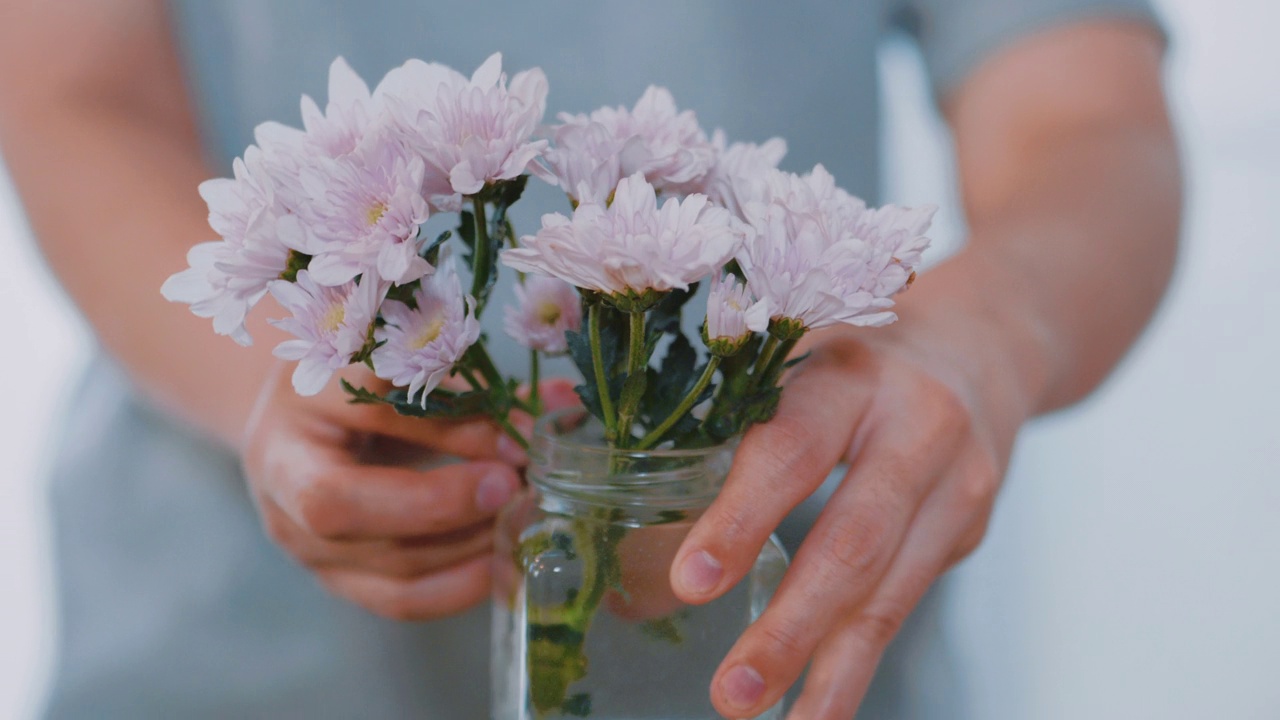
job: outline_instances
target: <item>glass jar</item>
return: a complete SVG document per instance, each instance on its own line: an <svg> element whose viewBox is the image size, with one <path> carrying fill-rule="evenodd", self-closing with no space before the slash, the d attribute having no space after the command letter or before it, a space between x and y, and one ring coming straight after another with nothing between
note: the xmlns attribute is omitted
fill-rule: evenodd
<svg viewBox="0 0 1280 720"><path fill-rule="evenodd" d="M771 536L747 576L721 598L700 606L684 605L670 590L669 571L677 551L695 521L716 496L728 472L734 451L731 445L692 450L625 451L605 447L602 428L581 409L554 414L540 421L531 450L530 488L505 508L498 522L492 660L493 720L545 720L586 717L602 720L707 720L719 717L709 699L712 675L732 645L762 612L780 582L788 562L779 542ZM781 718L781 705L758 717Z"/></svg>

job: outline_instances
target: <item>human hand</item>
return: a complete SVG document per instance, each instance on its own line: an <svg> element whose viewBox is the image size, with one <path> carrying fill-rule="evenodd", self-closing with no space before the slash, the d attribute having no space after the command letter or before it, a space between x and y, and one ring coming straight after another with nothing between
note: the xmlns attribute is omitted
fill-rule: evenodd
<svg viewBox="0 0 1280 720"><path fill-rule="evenodd" d="M849 462L850 470L819 516L768 608L731 649L712 681L711 696L718 711L728 717L753 717L777 702L812 660L805 688L789 718L811 720L846 720L853 717L885 648L937 576L975 549L983 536L1016 431L1027 415L993 331L951 316L933 322L913 314L911 322L867 332L840 328L813 334L807 346L813 352L789 377L775 418L747 432L721 494L684 541L670 572L673 589L683 601L702 604L724 593L747 574L765 540L789 512L820 485L839 461Z"/></svg>
<svg viewBox="0 0 1280 720"><path fill-rule="evenodd" d="M244 462L248 482L268 534L331 591L379 615L398 620L429 620L461 612L488 597L494 514L521 485L516 469L527 461L520 447L487 419L433 420L401 416L388 406L350 404L336 382L316 397L299 397L289 384L289 367L281 363L266 384L247 429ZM545 404L550 410L577 402L568 381L550 380L539 386ZM409 465L449 455L463 460L419 472ZM368 374L350 378L354 385L372 386L380 382ZM512 419L527 435L532 421L525 416ZM397 465L384 463L390 455L396 456Z"/></svg>

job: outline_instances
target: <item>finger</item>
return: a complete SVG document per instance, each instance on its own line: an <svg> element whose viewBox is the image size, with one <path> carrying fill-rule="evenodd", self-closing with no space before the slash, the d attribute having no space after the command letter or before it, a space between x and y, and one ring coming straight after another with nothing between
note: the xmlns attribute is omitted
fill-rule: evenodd
<svg viewBox="0 0 1280 720"><path fill-rule="evenodd" d="M706 603L736 584L749 571L764 543L788 513L821 485L852 440L852 434L868 404L870 392L866 385L852 382L839 370L819 365L803 365L787 385L774 419L752 428L743 439L721 493L690 531L671 568L671 585L680 599L691 604Z"/></svg>
<svg viewBox="0 0 1280 720"><path fill-rule="evenodd" d="M331 570L318 573L321 583L332 592L380 616L400 621L421 621L437 619L459 613L485 600L489 596L492 560L488 556L470 560L438 572L411 579L399 579L349 570Z"/></svg>
<svg viewBox="0 0 1280 720"><path fill-rule="evenodd" d="M414 578L488 553L492 550L493 536L492 522L484 522L444 534L397 540L338 542L322 539L305 530L267 498L262 504L264 523L270 537L303 565L318 570L347 569L400 578Z"/></svg>
<svg viewBox="0 0 1280 720"><path fill-rule="evenodd" d="M491 517L520 487L515 469L501 462L463 462L420 472L402 468L359 465L344 450L294 437L267 443L255 472L266 479L253 484L304 530L326 540L365 540L410 537L442 533L468 526Z"/></svg>
<svg viewBox="0 0 1280 720"><path fill-rule="evenodd" d="M939 487L925 503L886 575L869 598L822 643L814 657L803 692L789 715L790 720L842 720L853 717L865 695L885 649L937 577L955 561L957 550L966 554L974 548L984 531L994 493L994 473L971 455Z"/></svg>
<svg viewBox="0 0 1280 720"><path fill-rule="evenodd" d="M865 447L815 523L768 608L733 647L722 664L713 685L713 699L721 710L750 715L774 704L795 681L834 622L868 597L890 565L925 497L956 457L959 434L939 417L914 413L908 407L893 424L878 426L866 439Z"/></svg>

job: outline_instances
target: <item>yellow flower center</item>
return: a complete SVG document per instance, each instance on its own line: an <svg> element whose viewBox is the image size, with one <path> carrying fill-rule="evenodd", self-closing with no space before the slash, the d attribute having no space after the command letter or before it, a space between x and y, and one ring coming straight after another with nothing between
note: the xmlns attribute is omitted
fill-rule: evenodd
<svg viewBox="0 0 1280 720"><path fill-rule="evenodd" d="M378 202L369 209L366 215L369 227L375 225L384 216L388 209L386 203Z"/></svg>
<svg viewBox="0 0 1280 720"><path fill-rule="evenodd" d="M336 303L330 307L324 316L321 322L321 328L328 333L336 332L341 326L345 318L345 307L340 303Z"/></svg>
<svg viewBox="0 0 1280 720"><path fill-rule="evenodd" d="M441 333L444 323L444 316L438 316L428 323L419 335L415 337L409 345L412 349L417 350L421 349L438 338Z"/></svg>
<svg viewBox="0 0 1280 720"><path fill-rule="evenodd" d="M560 307L554 302L549 300L541 303L536 310L536 316L539 321L547 325L554 325L560 318L562 313Z"/></svg>

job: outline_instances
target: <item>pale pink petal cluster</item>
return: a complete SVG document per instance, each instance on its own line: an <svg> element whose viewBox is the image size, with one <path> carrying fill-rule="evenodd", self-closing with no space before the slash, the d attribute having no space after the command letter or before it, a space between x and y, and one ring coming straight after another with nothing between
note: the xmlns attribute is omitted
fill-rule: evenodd
<svg viewBox="0 0 1280 720"><path fill-rule="evenodd" d="M715 160L715 150L692 111L679 111L668 89L650 85L633 108L605 107L586 115L560 114L561 125L554 128L555 148L549 153L548 162L557 183L578 202L603 202L620 180L639 171L659 192L676 195L703 192L705 181Z"/></svg>
<svg viewBox="0 0 1280 720"><path fill-rule="evenodd" d="M543 215L541 230L535 235L522 237L522 247L503 251L502 263L518 271L554 276L580 288L610 295L624 295L686 288L718 270L741 249L745 228L721 208L711 205L704 195L691 195L681 201L670 197L659 208L654 187L638 172L619 183L610 207L595 203L580 204L571 219L559 214Z"/></svg>
<svg viewBox="0 0 1280 720"><path fill-rule="evenodd" d="M197 245L188 254L189 268L170 277L161 288L165 299L189 304L193 313L200 317L212 318L216 333L230 336L241 345L251 345L251 338L244 325L246 314L266 293L268 284L279 277L286 268L290 250L299 250L307 245L302 226L282 205L267 174L262 154L257 148L250 147L243 158L235 160L232 179L221 178L205 181L199 189L209 208L209 223L222 239Z"/></svg>
<svg viewBox="0 0 1280 720"><path fill-rule="evenodd" d="M474 299L464 293L451 259L445 256L435 274L423 279L413 298L415 307L393 300L386 301L381 311L386 324L375 332L375 338L382 344L373 351L372 360L377 376L390 381L397 387L406 387L411 403L421 393L420 403L425 407L427 395L447 377L453 366L480 337L480 325L474 313Z"/></svg>
<svg viewBox="0 0 1280 720"><path fill-rule="evenodd" d="M736 277L731 275L723 277L716 275L712 281L707 306L706 338L714 353L717 345L736 350L752 333L763 332L768 328L770 317L768 304L757 300L752 296L747 286Z"/></svg>
<svg viewBox="0 0 1280 720"><path fill-rule="evenodd" d="M568 348L565 332L580 330L582 320L581 297L572 285L555 278L531 275L515 288L517 303L505 307L504 330L522 346L553 355L565 353Z"/></svg>
<svg viewBox="0 0 1280 720"><path fill-rule="evenodd" d="M892 206L870 211L863 202L837 187L831 175L820 165L804 177L775 170L769 179L766 200L749 203L743 211L755 232L737 258L753 295L768 304L771 319L793 321L811 330L839 323L861 326L879 326L895 321L892 296L907 286L928 240L925 236L935 208L905 209Z"/></svg>
<svg viewBox="0 0 1280 720"><path fill-rule="evenodd" d="M770 174L777 168L787 151L785 139L775 137L762 144L736 143L728 146L724 132L718 129L713 133L712 142L716 155L716 160L706 182L706 193L712 201L728 209L737 217L745 218L743 209L748 203L762 201L767 197Z"/></svg>
<svg viewBox="0 0 1280 720"><path fill-rule="evenodd" d="M526 172L547 145L547 141L530 139L544 116L548 86L544 73L539 68L517 73L509 83L501 68L501 53L494 53L469 78L445 66L412 60L389 74L375 94L386 105L393 123L398 127L404 139L428 164L423 190L436 208L452 211L460 208L461 197L479 193L486 185L516 177Z"/></svg>
<svg viewBox="0 0 1280 720"><path fill-rule="evenodd" d="M298 271L296 283L281 280L271 283L269 290L277 301L292 314L287 319L271 321L274 325L294 335L295 339L283 342L275 348L274 354L281 359L299 361L291 380L299 395L309 396L320 392L335 372L351 363L353 358L364 347L370 336L375 318L389 286L367 278L358 284L353 281L337 287L328 287L317 284L306 270Z"/></svg>
<svg viewBox="0 0 1280 720"><path fill-rule="evenodd" d="M309 230L311 242L307 252L315 256L309 267L312 278L323 285L340 285L363 273L375 272L381 279L399 284L410 282L431 271L429 264L418 255L418 227L428 219L429 210L420 190L425 169L424 161L384 132L367 135L353 151L339 158L315 157L299 171L298 216Z"/></svg>

